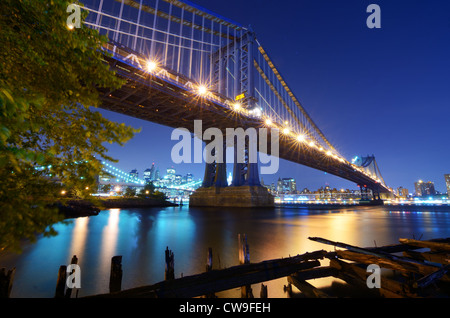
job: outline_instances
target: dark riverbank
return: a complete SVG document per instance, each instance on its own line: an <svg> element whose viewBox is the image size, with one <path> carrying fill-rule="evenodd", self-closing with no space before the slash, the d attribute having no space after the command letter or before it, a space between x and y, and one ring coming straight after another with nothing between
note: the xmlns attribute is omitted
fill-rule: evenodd
<svg viewBox="0 0 450 318"><path fill-rule="evenodd" d="M111 198L105 199L96 199L92 202L87 200L72 200L68 201L64 204L58 203L57 205L60 213L64 214L64 218L72 218L97 215L101 210L115 208L136 208L157 207L178 206L177 204L164 200L152 198Z"/></svg>

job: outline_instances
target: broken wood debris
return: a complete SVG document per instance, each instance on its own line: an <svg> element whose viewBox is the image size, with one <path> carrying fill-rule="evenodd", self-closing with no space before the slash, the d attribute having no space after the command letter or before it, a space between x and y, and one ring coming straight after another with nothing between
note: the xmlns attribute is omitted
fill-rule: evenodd
<svg viewBox="0 0 450 318"><path fill-rule="evenodd" d="M92 297L157 298L196 297L217 298L215 293L241 287L241 298L253 298L251 284L260 284L260 298L268 298L267 285L262 283L275 279L286 277L288 285L283 286L289 297L293 296L292 286L296 287L304 297L324 298L343 297L332 293L332 289L315 287L310 281L316 279L329 277L339 279L353 288L366 290L360 297L370 296L392 298L450 297L450 238L427 240L421 240L400 238L398 244L375 247L361 247L317 237L309 237L310 240L335 247L333 251L319 250L285 258L273 259L251 264L247 235L238 235L239 265L221 269L214 269L212 248L208 248L205 273L175 278L174 263L174 253L167 246L165 252L165 279L156 284L121 290L122 272L122 256L114 256L111 260L110 293L88 296ZM62 265L59 270L55 293L56 298L71 297L71 288L66 288L67 266ZM15 270L7 271L3 268L0 272L0 297L9 297ZM375 274L379 275L377 286L370 286L369 278ZM380 270L372 272L368 267L376 264ZM323 266L319 260L328 260L329 264ZM78 260L75 255L70 263L77 264Z"/></svg>
<svg viewBox="0 0 450 318"><path fill-rule="evenodd" d="M450 262L449 258L450 244L450 238L429 240L399 239L400 244L371 248L364 248L330 240L318 237L309 237L310 240L344 249L335 251L327 255L330 260L330 266L337 269L334 276L352 284L359 283L365 285L370 272L367 271L367 265L374 264L384 269L391 270L389 275L381 275L380 280L379 296L384 297L450 297ZM431 252L422 252L412 251L424 248L429 248ZM394 254L403 251L403 256Z"/></svg>

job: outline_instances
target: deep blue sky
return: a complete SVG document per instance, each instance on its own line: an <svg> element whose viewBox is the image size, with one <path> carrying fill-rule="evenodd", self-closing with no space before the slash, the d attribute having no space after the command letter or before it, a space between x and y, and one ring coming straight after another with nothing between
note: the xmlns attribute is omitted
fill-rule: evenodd
<svg viewBox="0 0 450 318"><path fill-rule="evenodd" d="M349 159L356 155L374 154L387 184L395 188L402 186L414 192L414 182L420 179L434 182L437 190L445 192L444 174L450 173L450 1L442 0L388 0L347 0L343 1L325 0L270 1L266 0L192 0L197 4L244 25L251 25L261 44L269 54L289 86L316 123L341 154ZM154 162L163 175L167 167L173 166L179 174L194 173L194 178L203 177L204 164L172 164L169 151L176 142L170 140L171 128L101 110L107 118L141 128L142 132L123 147L111 146L109 154L120 160L116 166L126 171L137 168L141 173ZM332 187L356 188L356 185L334 176L283 160L277 175L262 175L266 184L282 177L294 177L297 181L297 189L316 189L326 184ZM381 7L381 29L368 29L366 8L373 2Z"/></svg>

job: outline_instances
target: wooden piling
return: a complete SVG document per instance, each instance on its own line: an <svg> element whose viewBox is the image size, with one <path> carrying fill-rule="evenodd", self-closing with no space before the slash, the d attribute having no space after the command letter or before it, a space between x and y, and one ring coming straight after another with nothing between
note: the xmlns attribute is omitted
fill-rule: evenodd
<svg viewBox="0 0 450 318"><path fill-rule="evenodd" d="M72 288L67 288L65 292L65 297L67 298L71 298L72 292ZM76 264L78 263L78 259L76 255L73 255L72 260L71 258L71 263L69 264ZM73 269L71 274L73 274L75 270L74 271ZM66 274L67 276L67 273ZM66 281L65 282L66 284Z"/></svg>
<svg viewBox="0 0 450 318"><path fill-rule="evenodd" d="M240 235L242 234L238 234L239 250L239 262L241 265L244 264L249 264L250 262L250 257L249 246L247 242L247 238L246 234ZM251 285L245 285L241 287L241 298L253 298L253 295Z"/></svg>
<svg viewBox="0 0 450 318"><path fill-rule="evenodd" d="M174 253L166 247L165 254L165 280L170 280L175 279L174 270Z"/></svg>
<svg viewBox="0 0 450 318"><path fill-rule="evenodd" d="M249 247L247 242L247 238L246 234L240 235L242 234L238 234L239 250L239 263L242 264L246 264L250 263L250 256Z"/></svg>
<svg viewBox="0 0 450 318"><path fill-rule="evenodd" d="M265 285L262 283L261 282L260 298L268 298L268 292L267 285Z"/></svg>
<svg viewBox="0 0 450 318"><path fill-rule="evenodd" d="M208 272L212 271L213 267L213 259L212 248L210 247L209 246L208 250L206 266L206 272ZM205 298L216 298L216 297L215 293L209 293L205 295Z"/></svg>
<svg viewBox="0 0 450 318"><path fill-rule="evenodd" d="M1 268L0 271L0 298L9 298L10 296L11 291L15 273L15 268L12 269L7 271L6 268Z"/></svg>
<svg viewBox="0 0 450 318"><path fill-rule="evenodd" d="M113 256L111 260L111 269L110 274L109 289L110 293L118 292L121 291L121 285L123 272L122 269L122 256Z"/></svg>
<svg viewBox="0 0 450 318"><path fill-rule="evenodd" d="M299 271L305 270L320 266L318 259L322 259L327 252L325 251L317 251L286 258L268 260L258 263L239 265L224 269L211 271L175 279L162 281L153 285L133 288L112 294L97 295L97 297L130 297L134 298L138 297L179 298L190 298L232 289L247 285L256 284L275 279L281 278Z"/></svg>
<svg viewBox="0 0 450 318"><path fill-rule="evenodd" d="M213 264L213 260L212 249L210 246L208 249L207 261L206 266L206 270L207 272L212 270Z"/></svg>
<svg viewBox="0 0 450 318"><path fill-rule="evenodd" d="M58 274L55 292L55 298L64 298L64 292L65 292L67 273L66 275L67 267L66 265L61 265L59 269Z"/></svg>

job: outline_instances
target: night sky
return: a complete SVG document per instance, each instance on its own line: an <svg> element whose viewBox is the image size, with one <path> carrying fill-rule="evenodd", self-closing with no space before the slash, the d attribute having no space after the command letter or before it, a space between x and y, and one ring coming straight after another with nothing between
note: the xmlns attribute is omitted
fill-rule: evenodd
<svg viewBox="0 0 450 318"><path fill-rule="evenodd" d="M414 182L420 179L434 182L438 191L445 192L444 174L450 173L450 0L423 0L419 1L347 0L343 1L327 0L270 1L264 0L192 0L197 4L244 25L250 25L255 32L259 41L271 58L291 89L315 122L342 155L349 159L357 155L375 155L377 161L387 185L394 188L401 186L408 188L410 193L414 192ZM173 164L169 153L176 142L170 139L172 128L105 111L99 110L109 119L142 128L141 133L123 147L111 145L109 154L119 160L116 166L126 171L137 168L140 174L154 162L164 176L166 168L173 166L179 174L193 173L195 178L203 178L204 164ZM340 178L287 161L281 161L278 173L274 175L262 175L265 183L275 182L279 177L295 177L299 191L306 187L313 190L326 185L333 187L355 189L356 185ZM368 29L366 7L373 2L381 7L381 29Z"/></svg>

